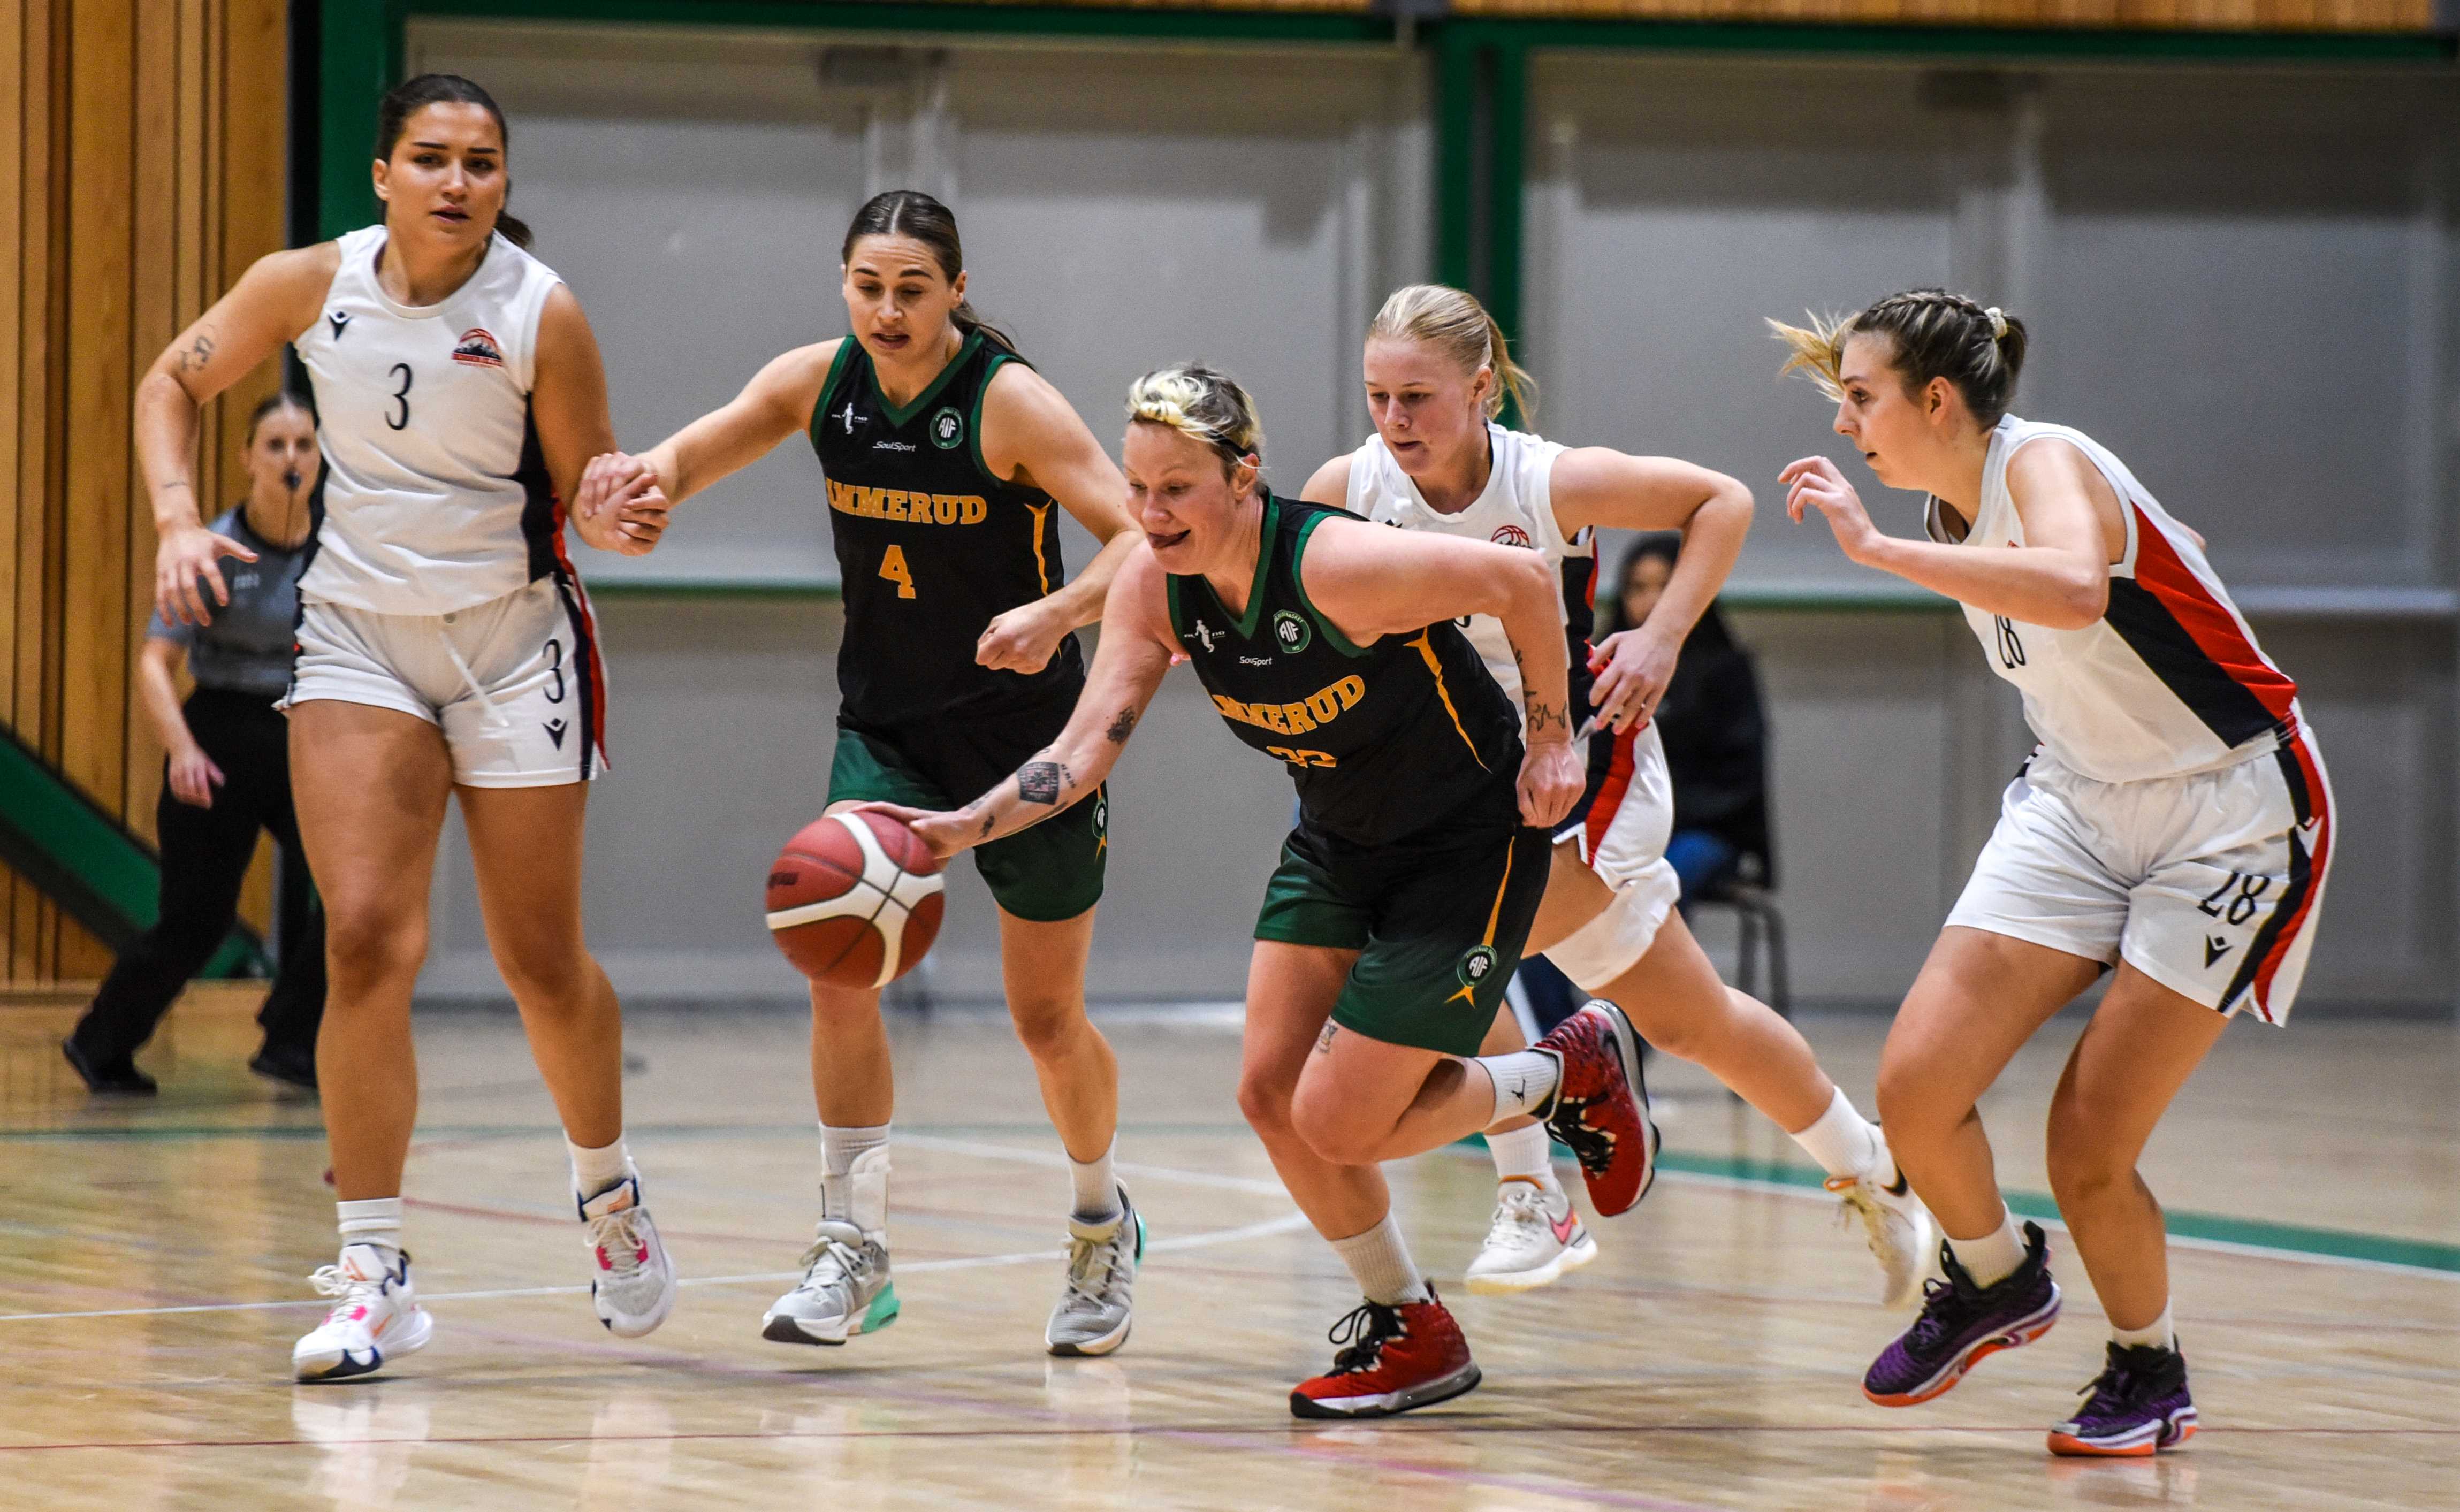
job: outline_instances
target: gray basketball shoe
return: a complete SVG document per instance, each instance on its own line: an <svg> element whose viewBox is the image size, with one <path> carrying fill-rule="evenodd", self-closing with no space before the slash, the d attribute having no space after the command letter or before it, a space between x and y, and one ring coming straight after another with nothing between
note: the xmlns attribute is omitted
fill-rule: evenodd
<svg viewBox="0 0 2460 1512"><path fill-rule="evenodd" d="M1071 1216L1068 1273L1063 1293L1050 1319L1045 1338L1050 1354L1065 1356L1096 1356L1111 1354L1125 1342L1131 1331L1134 1283L1145 1246L1145 1225L1122 1186L1118 1188L1119 1215L1106 1222L1092 1225Z"/></svg>
<svg viewBox="0 0 2460 1512"><path fill-rule="evenodd" d="M763 1317L762 1336L772 1342L841 1346L849 1337L886 1327L900 1312L883 1229L889 1154L884 1146L859 1156L846 1184L851 1194L842 1216L824 1216L816 1227L816 1241L803 1256L805 1273L800 1283L772 1305Z"/></svg>

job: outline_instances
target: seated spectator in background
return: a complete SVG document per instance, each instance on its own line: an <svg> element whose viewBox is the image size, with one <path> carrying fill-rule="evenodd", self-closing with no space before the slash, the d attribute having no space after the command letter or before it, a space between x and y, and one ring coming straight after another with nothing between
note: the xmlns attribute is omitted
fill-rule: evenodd
<svg viewBox="0 0 2460 1512"><path fill-rule="evenodd" d="M1685 642L1675 674L1656 713L1674 790L1673 832L1665 854L1681 879L1684 903L1713 893L1734 880L1746 857L1756 858L1760 882L1772 885L1774 874L1768 813L1765 714L1750 655L1733 638L1718 605L1712 602ZM1680 535L1644 535L1623 555L1610 593L1601 604L1595 640L1643 622L1662 595L1680 553Z"/></svg>

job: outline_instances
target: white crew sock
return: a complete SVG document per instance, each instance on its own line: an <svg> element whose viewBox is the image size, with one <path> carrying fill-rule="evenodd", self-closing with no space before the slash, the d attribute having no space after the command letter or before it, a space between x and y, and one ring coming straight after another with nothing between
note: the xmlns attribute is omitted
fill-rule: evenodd
<svg viewBox="0 0 2460 1512"><path fill-rule="evenodd" d="M2120 1329L2113 1324L2110 1333L2111 1340L2123 1347L2149 1346L2174 1351L2177 1347L2172 1308L2166 1304L2163 1312L2152 1324L2142 1329L2133 1330Z"/></svg>
<svg viewBox="0 0 2460 1512"><path fill-rule="evenodd" d="M336 1202L337 1225L342 1245L363 1244L374 1246L386 1252L389 1259L399 1254L401 1248L402 1198L396 1197Z"/></svg>
<svg viewBox="0 0 2460 1512"><path fill-rule="evenodd" d="M1121 1211L1113 1168L1116 1137L1093 1162L1080 1162L1069 1157L1073 1203L1071 1215L1079 1221L1098 1224L1118 1216Z"/></svg>
<svg viewBox="0 0 2460 1512"><path fill-rule="evenodd" d="M1886 1150L1877 1127L1860 1115L1842 1089L1837 1087L1828 1109L1813 1124L1790 1135L1831 1177L1859 1177L1869 1174L1882 1186L1893 1185L1897 1174L1890 1160L1889 1169L1879 1173L1869 1170Z"/></svg>
<svg viewBox="0 0 2460 1512"><path fill-rule="evenodd" d="M1958 1262L1978 1286L1987 1288L2012 1274L2025 1259L2025 1245L2013 1217L2004 1207L2001 1226L1992 1233L1972 1239L1950 1237L1946 1240Z"/></svg>
<svg viewBox="0 0 2460 1512"><path fill-rule="evenodd" d="M1494 1113L1490 1123L1498 1123L1510 1117L1525 1115L1545 1104L1557 1089L1561 1074L1561 1059L1555 1051L1531 1048L1499 1055L1475 1058L1475 1063L1484 1068L1490 1078L1494 1096Z"/></svg>
<svg viewBox="0 0 2460 1512"><path fill-rule="evenodd" d="M832 1126L822 1123L820 1128L823 1160L822 1218L850 1222L852 1196L852 1174L855 1162L867 1151L887 1146L891 1125Z"/></svg>
<svg viewBox="0 0 2460 1512"><path fill-rule="evenodd" d="M575 1192L585 1201L600 1196L634 1174L625 1140L620 1137L609 1144L597 1148L583 1147L566 1139Z"/></svg>
<svg viewBox="0 0 2460 1512"><path fill-rule="evenodd" d="M1394 1217L1389 1212L1376 1227L1330 1244L1352 1273L1367 1300L1390 1307L1429 1300L1432 1294L1412 1260Z"/></svg>
<svg viewBox="0 0 2460 1512"><path fill-rule="evenodd" d="M1488 1131L1484 1136L1492 1155L1498 1180L1520 1179L1536 1183L1551 1192L1561 1189L1551 1165L1551 1136L1543 1124L1533 1124L1504 1132Z"/></svg>

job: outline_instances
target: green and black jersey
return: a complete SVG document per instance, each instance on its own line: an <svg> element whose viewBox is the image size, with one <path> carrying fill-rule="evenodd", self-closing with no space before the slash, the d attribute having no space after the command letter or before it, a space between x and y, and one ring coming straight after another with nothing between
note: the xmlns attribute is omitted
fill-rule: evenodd
<svg viewBox="0 0 2460 1512"><path fill-rule="evenodd" d="M869 355L852 335L842 340L811 420L809 435L822 466L847 620L838 662L842 718L855 725L884 728L957 713L975 715L1071 703L1084 681L1083 652L1071 635L1040 673L987 670L974 661L979 638L993 617L1050 593L1065 581L1052 498L1040 491L996 478L982 460L982 399L996 370L1018 357L972 331L939 377L906 406L892 406L882 394Z"/></svg>
<svg viewBox="0 0 2460 1512"><path fill-rule="evenodd" d="M1201 575L1167 578L1173 629L1234 735L1288 765L1301 799L1302 825L1356 845L1388 845L1441 823L1517 827L1516 781L1522 753L1516 716L1464 635L1448 620L1358 648L1309 603L1299 571L1307 541L1325 519L1356 520L1343 509L1268 494L1264 499L1259 559L1244 613L1231 614Z"/></svg>

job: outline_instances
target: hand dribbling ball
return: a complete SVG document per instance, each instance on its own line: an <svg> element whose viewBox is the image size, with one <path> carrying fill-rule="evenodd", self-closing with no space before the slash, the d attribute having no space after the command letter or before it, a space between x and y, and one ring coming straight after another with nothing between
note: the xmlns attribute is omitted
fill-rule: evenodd
<svg viewBox="0 0 2460 1512"><path fill-rule="evenodd" d="M944 914L944 881L937 859L908 827L894 817L875 812L844 812L818 818L793 836L771 868L767 884L767 922L780 950L798 970L816 982L850 988L881 988L918 964L935 938Z"/></svg>

